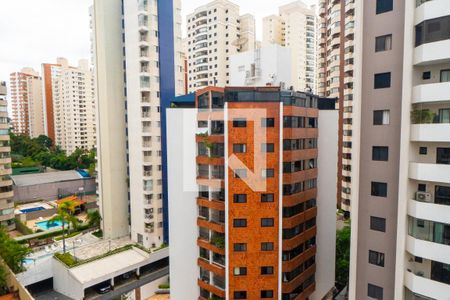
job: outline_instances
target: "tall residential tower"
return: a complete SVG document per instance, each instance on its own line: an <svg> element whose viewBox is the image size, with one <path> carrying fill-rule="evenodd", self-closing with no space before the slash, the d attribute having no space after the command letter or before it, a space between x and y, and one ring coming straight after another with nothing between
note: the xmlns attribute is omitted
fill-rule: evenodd
<svg viewBox="0 0 450 300"><path fill-rule="evenodd" d="M43 64L44 108L45 131L46 135L52 139L56 145L60 146L70 154L77 149L89 150L95 146L96 142L94 85L91 71L89 68L87 60L80 60L78 67L69 66L68 61L63 58L58 58L56 64Z"/></svg>
<svg viewBox="0 0 450 300"><path fill-rule="evenodd" d="M98 136L98 167L99 171L98 186L101 211L103 217L102 226L106 238L112 238L131 234L132 239L146 247L159 247L163 242L168 240L166 163L165 111L176 94L181 94L184 90L181 44L181 28L180 1L156 0L95 0L94 5L93 19L96 81L97 90Z"/></svg>
<svg viewBox="0 0 450 300"><path fill-rule="evenodd" d="M391 299L398 300L449 299L450 290L450 58L450 6L447 0L421 1L377 0L355 2L356 29L355 44L355 99L361 99L354 103L354 137L353 158L354 167L352 202L352 233L350 287L350 299Z"/></svg>
<svg viewBox="0 0 450 300"><path fill-rule="evenodd" d="M30 68L24 68L19 72L15 72L10 75L11 96L12 116L12 122L13 132L17 134L23 134L28 135L31 137L36 137L45 133L44 130L44 115L43 106L42 81L39 73Z"/></svg>
<svg viewBox="0 0 450 300"><path fill-rule="evenodd" d="M196 92L196 109L175 108L170 110L168 131L169 141L168 154L170 210L170 225L171 296L175 299L322 299L329 294L334 285L335 225L335 207L337 153L337 129L338 115L332 99L328 112L319 110L322 100L309 93L299 93L274 87L207 87Z"/></svg>
<svg viewBox="0 0 450 300"><path fill-rule="evenodd" d="M188 87L189 91L194 91L209 86L224 86L229 84L230 76L230 66L229 57L234 54L251 50L255 48L255 21L253 16L248 14L240 16L239 11L239 6L234 4L227 0L216 0L198 8L192 13L187 16L187 44L188 66Z"/></svg>
<svg viewBox="0 0 450 300"><path fill-rule="evenodd" d="M263 19L263 44L278 44L291 49L291 61L290 66L291 72L291 82L295 90L317 92L317 80L316 76L317 68L316 64L317 60L316 25L317 19L314 7L309 7L301 1L295 1L291 3L280 7L278 15L274 15L268 16Z"/></svg>

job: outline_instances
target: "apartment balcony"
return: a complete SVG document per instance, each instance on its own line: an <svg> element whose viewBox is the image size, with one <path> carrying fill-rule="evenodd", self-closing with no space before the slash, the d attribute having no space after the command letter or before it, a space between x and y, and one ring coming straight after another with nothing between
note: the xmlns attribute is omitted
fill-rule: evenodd
<svg viewBox="0 0 450 300"><path fill-rule="evenodd" d="M424 258L450 264L450 240L448 236L449 226L448 224L415 218L410 216L407 221L408 227L408 233L406 237L406 250L415 256L423 257Z"/></svg>
<svg viewBox="0 0 450 300"><path fill-rule="evenodd" d="M197 220L197 225L200 227L215 231L221 233L225 233L225 227L224 223L217 223L213 221L210 221L204 218L200 217Z"/></svg>
<svg viewBox="0 0 450 300"><path fill-rule="evenodd" d="M423 202L411 199L408 202L408 215L419 219L428 220L436 222L445 223L449 223L450 213L450 205L437 204L430 202ZM431 202L434 199L430 199Z"/></svg>
<svg viewBox="0 0 450 300"><path fill-rule="evenodd" d="M450 294L450 285L436 281L420 276L408 271L405 271L404 278L404 283L407 288L413 292L422 295L429 297L432 299L447 299Z"/></svg>
<svg viewBox="0 0 450 300"><path fill-rule="evenodd" d="M450 123L443 123L441 124L415 124L411 125L411 130L410 137L411 141L420 142L450 142Z"/></svg>
<svg viewBox="0 0 450 300"><path fill-rule="evenodd" d="M11 186L13 185L13 181L11 180L0 180L0 187Z"/></svg>
<svg viewBox="0 0 450 300"><path fill-rule="evenodd" d="M416 104L419 103L439 103L444 101L446 102L450 102L450 82L440 82L436 83L424 84L413 87L412 103Z"/></svg>
<svg viewBox="0 0 450 300"><path fill-rule="evenodd" d="M413 23L418 24L426 20L433 19L445 16L450 15L450 7L447 0L416 0L415 19Z"/></svg>
<svg viewBox="0 0 450 300"><path fill-rule="evenodd" d="M416 180L423 181L435 182L446 183L450 184L450 165L444 164L421 163L411 162L409 165L409 178Z"/></svg>
<svg viewBox="0 0 450 300"><path fill-rule="evenodd" d="M414 53L414 58L413 63L417 66L434 64L438 63L443 64L450 62L450 51L447 49L450 49L450 39L446 39L448 40L443 40L435 42L427 43L421 45L415 48ZM446 7L445 3L443 7Z"/></svg>
<svg viewBox="0 0 450 300"><path fill-rule="evenodd" d="M13 191L7 191L5 192L0 192L0 199L12 198L14 194L13 195Z"/></svg>

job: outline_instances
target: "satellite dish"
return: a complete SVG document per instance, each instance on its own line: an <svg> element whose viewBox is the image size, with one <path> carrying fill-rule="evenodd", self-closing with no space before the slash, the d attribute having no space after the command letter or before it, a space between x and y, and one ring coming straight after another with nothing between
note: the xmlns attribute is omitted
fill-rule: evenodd
<svg viewBox="0 0 450 300"><path fill-rule="evenodd" d="M241 37L236 40L232 42L233 47L234 46L238 46L239 47L244 45L248 42L248 38L242 37Z"/></svg>

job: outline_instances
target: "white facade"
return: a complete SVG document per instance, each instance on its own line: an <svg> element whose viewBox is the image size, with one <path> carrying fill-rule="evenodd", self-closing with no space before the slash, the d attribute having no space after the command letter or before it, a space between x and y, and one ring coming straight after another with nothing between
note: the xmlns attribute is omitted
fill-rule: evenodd
<svg viewBox="0 0 450 300"><path fill-rule="evenodd" d="M49 112L47 105L51 105L53 113L53 122L46 115L46 134L49 135L49 127L53 125L54 131L54 143L59 146L70 154L77 149L89 150L96 146L95 110L94 87L93 77L87 60L80 60L77 67L69 66L68 61L63 58L58 58L56 64L50 66L50 74L44 74L44 86L51 88L51 99L45 99L44 103L46 107L45 110Z"/></svg>
<svg viewBox="0 0 450 300"><path fill-rule="evenodd" d="M277 45L268 45L255 50L233 55L230 58L230 86L264 86L268 84L275 86L283 85L287 87L292 86L291 75L291 71L289 67L291 64L291 49Z"/></svg>
<svg viewBox="0 0 450 300"><path fill-rule="evenodd" d="M44 128L43 93L42 95L42 80L38 72L37 72L31 68L24 68L19 72L11 73L11 99L13 132L28 135L31 137L37 137L45 133Z"/></svg>
<svg viewBox="0 0 450 300"><path fill-rule="evenodd" d="M169 109L167 117L168 129L168 153L169 209L170 265L171 299L199 299L199 290L196 279L200 276L197 263L198 253L197 239L198 235L198 229L196 225L198 214L197 198L198 194L198 187L196 183L196 146L195 137L197 126L197 109Z"/></svg>
<svg viewBox="0 0 450 300"><path fill-rule="evenodd" d="M322 300L326 295L330 296L335 284L336 232L336 222L331 222L336 216L336 195L337 181L336 174L337 170L338 132L338 126L339 118L337 110L319 110L318 167L319 171L317 181L318 194L317 195L317 233L316 240L317 244L316 263L316 290L309 298L312 300Z"/></svg>
<svg viewBox="0 0 450 300"><path fill-rule="evenodd" d="M158 0L123 1L123 7L121 11L121 1L106 1L98 0L94 7L96 39L97 82L99 109L99 192L105 218L103 225L106 229L106 237L112 237L130 234L132 239L148 248L159 247L163 242L162 163L161 134L161 112L160 84L164 77L162 73L172 71L160 68L159 51L160 44L159 21L166 16L158 16ZM181 5L179 0L173 1L174 28L175 92L181 95L184 91L181 39ZM119 214L117 225L115 214Z"/></svg>
<svg viewBox="0 0 450 300"><path fill-rule="evenodd" d="M287 47L291 49L291 79L294 89L300 91L305 91L310 88L314 94L317 90L317 78L316 74L317 70L316 62L317 54L316 29L317 18L314 7L309 7L301 1L296 1L279 8L279 14L268 16L263 19L263 45L272 44L278 44Z"/></svg>
<svg viewBox="0 0 450 300"><path fill-rule="evenodd" d="M229 85L230 67L229 60L230 56L239 52L243 52L254 49L255 45L255 21L253 16L248 14L241 16L239 14L239 6L232 3L227 0L216 0L198 8L192 13L187 16L187 33L188 77L188 90L191 92L207 86L224 86Z"/></svg>

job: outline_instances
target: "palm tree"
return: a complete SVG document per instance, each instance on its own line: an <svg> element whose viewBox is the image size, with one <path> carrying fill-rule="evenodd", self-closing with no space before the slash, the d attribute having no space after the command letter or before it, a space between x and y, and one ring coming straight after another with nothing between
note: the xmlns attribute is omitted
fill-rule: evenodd
<svg viewBox="0 0 450 300"><path fill-rule="evenodd" d="M60 222L62 223L62 233L63 249L63 253L67 252L66 251L65 238L65 225L67 224L68 229L68 233L70 233L70 224L72 224L73 228L76 229L78 225L78 219L73 215L76 207L76 203L70 200L66 200L58 203L58 210L56 215L49 220L49 224Z"/></svg>

